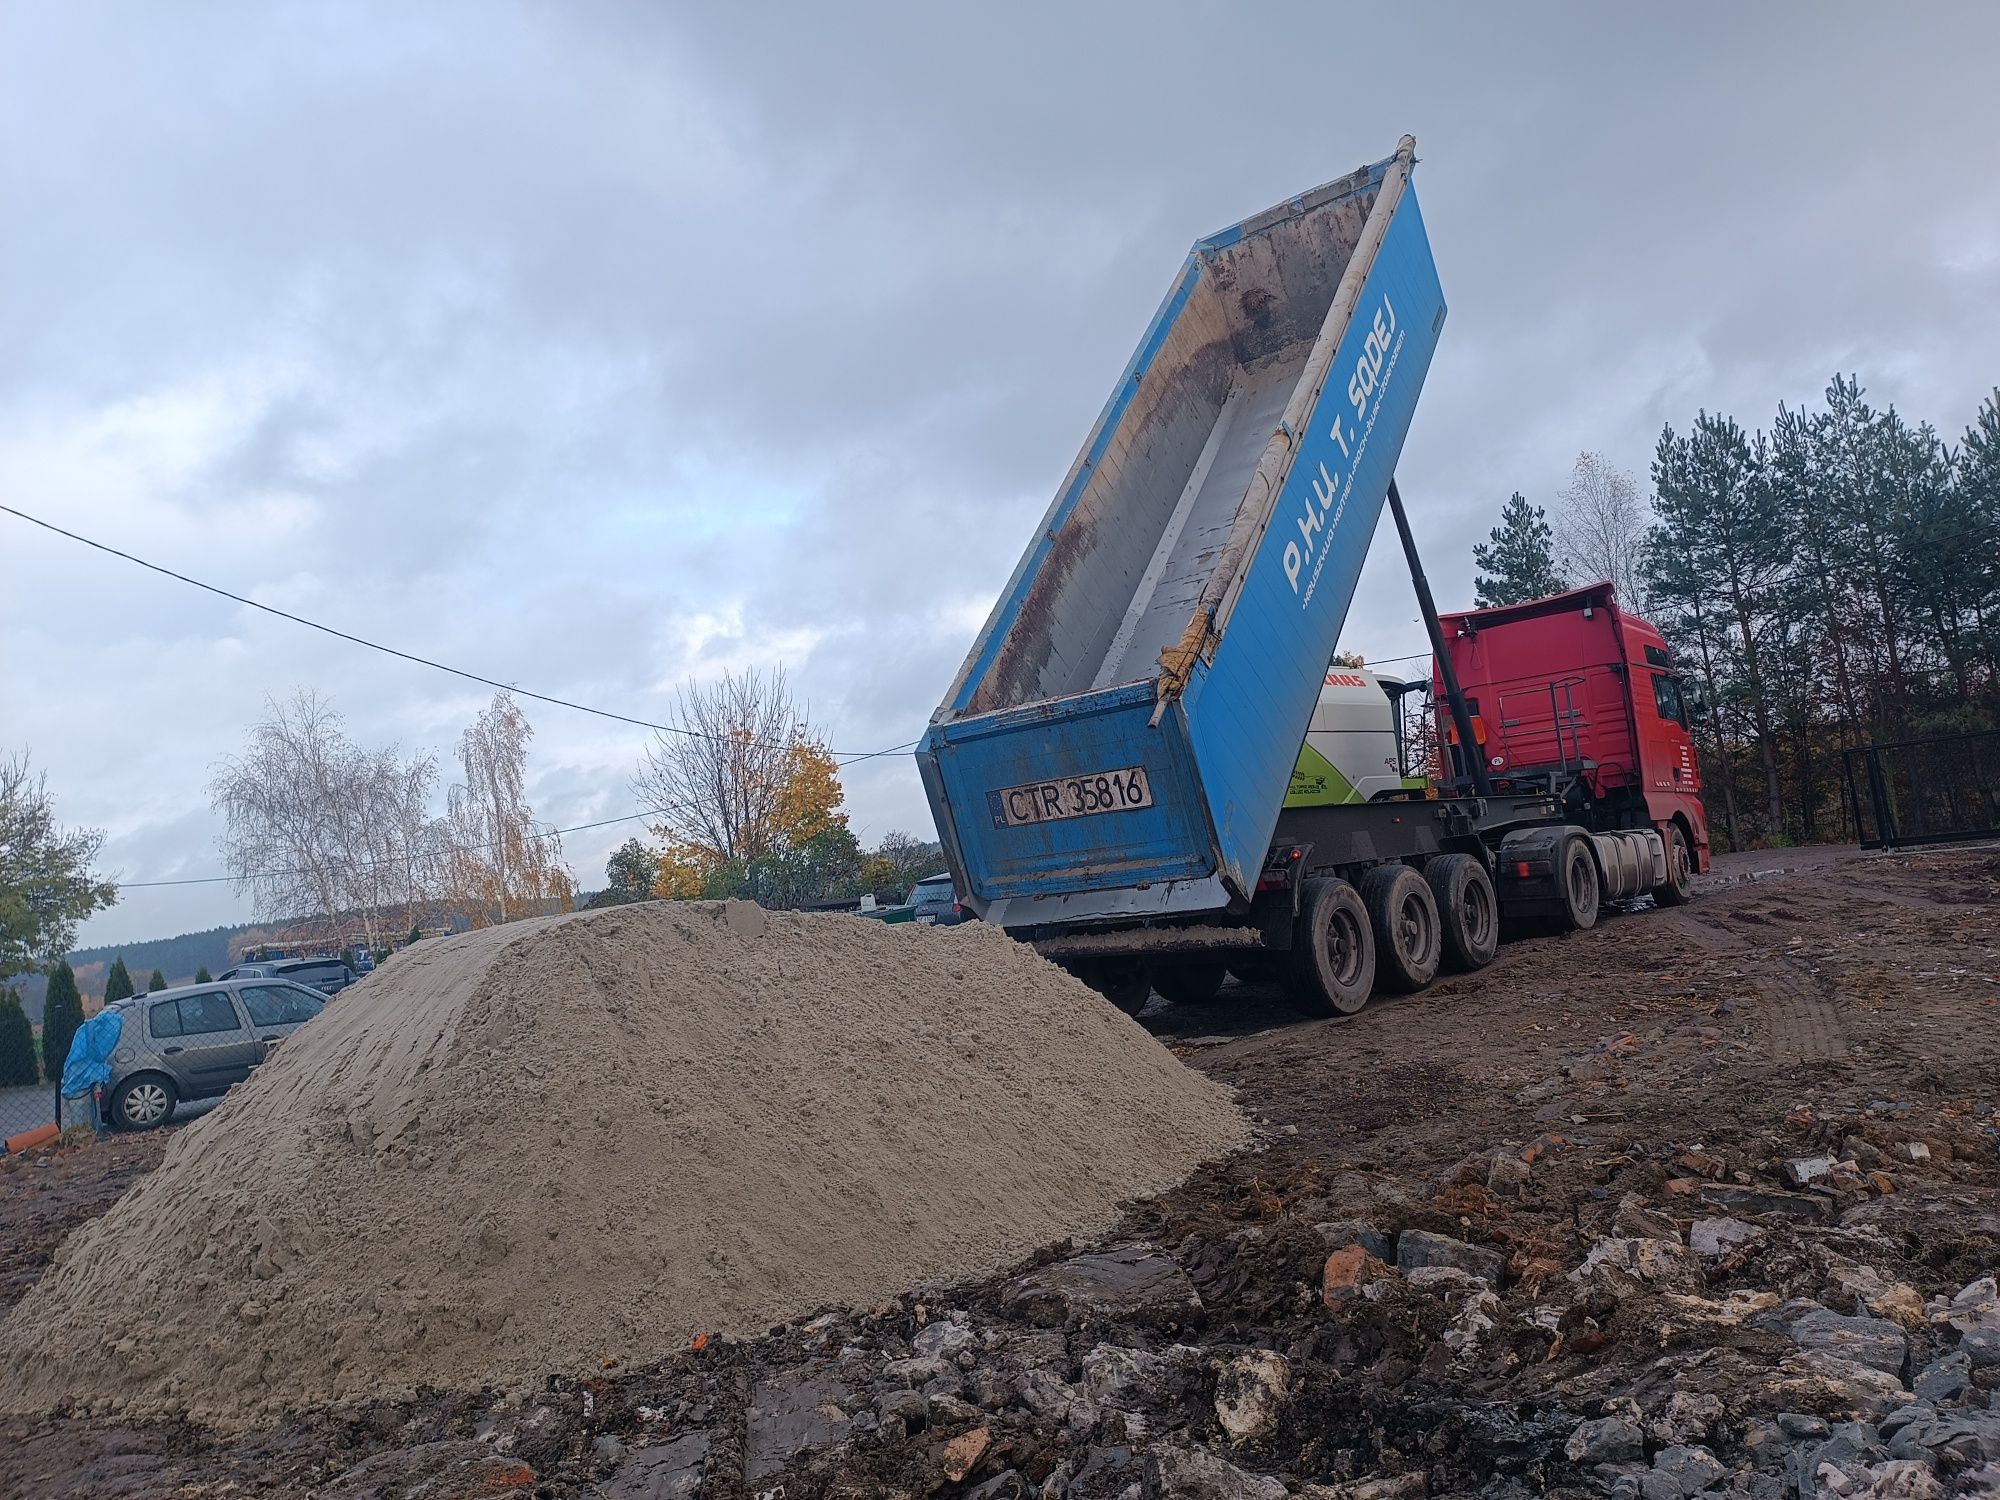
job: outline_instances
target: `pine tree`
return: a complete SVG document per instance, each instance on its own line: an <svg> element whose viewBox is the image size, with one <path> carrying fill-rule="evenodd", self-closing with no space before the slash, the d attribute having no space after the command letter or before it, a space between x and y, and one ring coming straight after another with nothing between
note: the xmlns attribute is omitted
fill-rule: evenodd
<svg viewBox="0 0 2000 1500"><path fill-rule="evenodd" d="M1554 562L1551 531L1544 508L1533 506L1516 490L1503 507L1500 525L1489 532L1490 543L1474 545L1476 604L1482 608L1522 602L1561 592L1568 584Z"/></svg>
<svg viewBox="0 0 2000 1500"><path fill-rule="evenodd" d="M165 978L162 972L156 968L151 973L148 980L147 989L148 993L154 993L165 990L168 986Z"/></svg>
<svg viewBox="0 0 2000 1500"><path fill-rule="evenodd" d="M1772 467L1770 444L1761 433L1753 439L1731 419L1702 411L1685 439L1666 426L1658 443L1653 468L1657 523L1648 536L1648 575L1661 590L1661 621L1680 639L1694 635L1702 652L1712 651L1703 631L1715 631L1717 693L1739 700L1748 708L1765 785L1765 837L1776 838L1785 833L1769 675L1762 660L1784 598L1776 585L1794 559L1796 539L1789 531L1769 477ZM1702 623L1691 626L1686 611L1702 613Z"/></svg>
<svg viewBox="0 0 2000 1500"><path fill-rule="evenodd" d="M10 989L0 993L0 1087L36 1084L39 1079L32 1026L16 992Z"/></svg>
<svg viewBox="0 0 2000 1500"><path fill-rule="evenodd" d="M414 944L418 942L422 939L423 935L420 925L413 924L407 939L407 944Z"/></svg>
<svg viewBox="0 0 2000 1500"><path fill-rule="evenodd" d="M1988 705L1985 723L2000 726L2000 388L1996 388L1981 404L1963 439L1958 486L1966 518L1963 533L1952 540L1967 556L1984 559L1983 581L1971 606L1973 643L1985 662Z"/></svg>
<svg viewBox="0 0 2000 1500"><path fill-rule="evenodd" d="M84 1019L81 1000L73 970L67 961L60 961L48 971L48 982L44 1004L42 1047L44 1073L51 1081L60 1077L74 1034Z"/></svg>
<svg viewBox="0 0 2000 1500"><path fill-rule="evenodd" d="M212 976L205 966L198 967L193 983L202 984L213 983Z"/></svg>
<svg viewBox="0 0 2000 1500"><path fill-rule="evenodd" d="M121 955L116 957L106 980L104 1003L108 1006L116 1001L128 998L136 992L132 980Z"/></svg>

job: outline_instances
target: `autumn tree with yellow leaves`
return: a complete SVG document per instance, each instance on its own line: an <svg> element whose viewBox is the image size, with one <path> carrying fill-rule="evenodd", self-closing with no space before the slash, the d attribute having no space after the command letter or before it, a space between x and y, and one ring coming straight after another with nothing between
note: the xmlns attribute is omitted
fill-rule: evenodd
<svg viewBox="0 0 2000 1500"><path fill-rule="evenodd" d="M846 892L858 883L860 855L845 812L837 763L793 699L782 668L767 674L752 670L705 684L689 683L678 692L673 730L657 732L634 778L633 789L656 817L651 829L664 845L654 894L673 900L745 895L770 905L793 905Z"/></svg>
<svg viewBox="0 0 2000 1500"><path fill-rule="evenodd" d="M458 749L464 780L449 789L447 819L448 841L442 855L444 905L474 927L574 907L575 885L563 860L559 836L536 819L525 794L526 746L534 731L511 695L501 691L464 732Z"/></svg>

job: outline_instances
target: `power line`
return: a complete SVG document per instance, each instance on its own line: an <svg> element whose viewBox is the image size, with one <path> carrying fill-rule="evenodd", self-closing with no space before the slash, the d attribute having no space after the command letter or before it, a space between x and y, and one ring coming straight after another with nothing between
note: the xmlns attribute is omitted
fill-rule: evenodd
<svg viewBox="0 0 2000 1500"><path fill-rule="evenodd" d="M1364 659L1362 670L1373 670L1376 666L1386 665L1429 658L1433 654L1427 651L1385 658Z"/></svg>
<svg viewBox="0 0 2000 1500"><path fill-rule="evenodd" d="M306 873L298 870L255 871L242 877L227 875L196 877L154 881L112 882L119 890L228 883L239 884L258 879L275 878ZM570 827L534 831L529 837L543 839L661 816L663 809L650 809L618 817ZM456 846L430 851L433 855L480 852L497 846L494 842L479 845ZM394 860L372 862L368 868L399 862Z"/></svg>
<svg viewBox="0 0 2000 1500"><path fill-rule="evenodd" d="M730 737L636 718L526 689L353 634L192 577L65 528L11 506L0 503L0 511L65 538L201 590L356 645L528 699L657 732L724 743L731 742ZM883 750L858 753L829 751L841 765L874 758L914 746L917 741ZM760 748L781 749L788 747L756 741Z"/></svg>

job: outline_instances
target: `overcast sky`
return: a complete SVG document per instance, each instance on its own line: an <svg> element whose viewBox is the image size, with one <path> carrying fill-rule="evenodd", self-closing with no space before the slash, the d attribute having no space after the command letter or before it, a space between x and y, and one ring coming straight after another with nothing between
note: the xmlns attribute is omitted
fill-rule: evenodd
<svg viewBox="0 0 2000 1500"><path fill-rule="evenodd" d="M1442 604L1470 603L1470 548L1513 488L1547 504L1584 448L1643 475L1659 428L1716 408L1761 424L1779 401L1812 402L1836 369L1955 437L2000 374L1999 6L1288 6L427 4L0 5L0 499L186 573L519 686L657 720L686 677L782 661L836 750L887 747L919 733L1193 239L1419 137L1417 182L1451 312L1399 472ZM449 753L485 691L203 595L0 515L0 747L33 749L67 822L104 827L106 872L136 882L219 870L205 782L272 697L312 684L343 709L357 738ZM535 810L560 826L626 814L643 731L531 704ZM133 941L250 916L226 885L130 891L83 939ZM1377 660L1421 649L1409 588L1385 526L1343 641ZM931 829L912 763L902 754L852 768L846 785L858 833ZM627 827L565 841L587 888Z"/></svg>

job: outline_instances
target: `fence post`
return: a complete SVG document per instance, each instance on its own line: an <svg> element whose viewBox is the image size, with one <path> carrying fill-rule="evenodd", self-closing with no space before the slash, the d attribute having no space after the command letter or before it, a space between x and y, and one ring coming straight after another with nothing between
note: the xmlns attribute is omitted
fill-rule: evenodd
<svg viewBox="0 0 2000 1500"><path fill-rule="evenodd" d="M1893 847L1896 842L1896 828L1883 784L1879 750L1871 745L1865 752L1871 803L1875 816L1879 847Z"/></svg>

